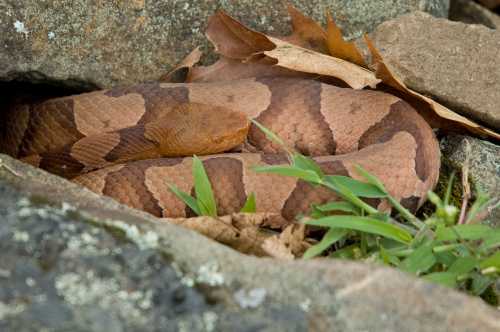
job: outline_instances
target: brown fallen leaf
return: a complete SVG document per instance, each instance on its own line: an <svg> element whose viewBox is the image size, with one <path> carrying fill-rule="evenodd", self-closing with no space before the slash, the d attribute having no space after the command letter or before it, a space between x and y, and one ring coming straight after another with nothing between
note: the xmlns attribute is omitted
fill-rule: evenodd
<svg viewBox="0 0 500 332"><path fill-rule="evenodd" d="M473 134L483 137L489 137L500 141L500 134L484 127L470 120L465 117L454 112L442 105L429 98L410 89L392 72L383 60L382 56L378 51L369 37L365 35L365 40L371 54L373 63L376 69L376 76L381 79L383 83L421 102L428 108L423 110L420 106L416 108L424 113L423 114L433 127L439 127L445 129L452 129L459 128L464 129ZM430 115L429 110L434 113ZM434 115L437 115L437 119Z"/></svg>
<svg viewBox="0 0 500 332"><path fill-rule="evenodd" d="M275 258L287 260L292 260L298 257L302 257L303 253L312 245L305 240L305 224L290 224L280 233L264 240L262 247L265 252L270 256Z"/></svg>
<svg viewBox="0 0 500 332"><path fill-rule="evenodd" d="M205 34L214 47L216 52L226 57L234 59L246 60L251 56L266 50L270 50L275 47L271 41L263 34L248 28L221 10L219 10L209 18L208 25Z"/></svg>
<svg viewBox="0 0 500 332"><path fill-rule="evenodd" d="M290 69L307 73L316 74L338 78L345 82L354 89L362 89L368 86L374 89L380 80L376 78L373 72L350 62L334 57L326 55L303 48L299 47L272 37L268 37L277 47L270 51L264 51L264 54L277 60L277 65Z"/></svg>
<svg viewBox="0 0 500 332"><path fill-rule="evenodd" d="M239 213L215 218L204 216L189 218L165 218L165 221L188 228L204 235L218 242L226 245L240 252L257 256L269 256L262 246L266 239L273 237L275 233L263 228L270 225L276 225L276 215L267 213L257 213L253 214L243 213Z"/></svg>
<svg viewBox="0 0 500 332"><path fill-rule="evenodd" d="M266 57L250 62L241 62L240 60L232 59L226 57L222 57L216 62L209 66L198 66L192 67L187 76L186 82L209 82L234 80L248 78L273 77L280 76L310 78L318 76L316 75L299 72L278 66L274 66L275 60Z"/></svg>
<svg viewBox="0 0 500 332"><path fill-rule="evenodd" d="M330 13L327 13L327 43L328 49L331 55L338 58L343 59L363 67L367 68L367 65L363 57L353 42L349 42L345 41L343 37L342 32L335 23Z"/></svg>
<svg viewBox="0 0 500 332"><path fill-rule="evenodd" d="M324 54L328 54L327 37L325 30L314 20L304 15L292 5L288 3L287 9L291 19L292 28L292 34L288 36L276 37L282 40L301 47L319 52Z"/></svg>
<svg viewBox="0 0 500 332"><path fill-rule="evenodd" d="M198 63L202 55L202 53L199 46L192 51L176 66L167 73L161 76L158 80L161 82L182 83L186 81L186 77L188 76L191 69L194 65Z"/></svg>
<svg viewBox="0 0 500 332"><path fill-rule="evenodd" d="M355 89L361 89L367 86L374 87L379 81L371 71L344 60L319 53L290 43L281 39L264 35L248 28L222 11L219 11L211 17L206 33L207 37L214 45L217 52L226 57L250 62L263 54L276 60L276 65L297 71L334 77L342 80Z"/></svg>

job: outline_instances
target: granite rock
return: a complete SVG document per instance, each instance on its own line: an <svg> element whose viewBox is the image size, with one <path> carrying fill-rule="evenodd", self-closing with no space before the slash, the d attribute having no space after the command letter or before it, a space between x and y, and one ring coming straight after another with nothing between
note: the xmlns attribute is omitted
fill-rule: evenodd
<svg viewBox="0 0 500 332"><path fill-rule="evenodd" d="M206 51L209 44L203 34L208 18L219 8L223 8L246 24L261 31L276 34L286 34L290 29L285 7L281 1L261 0L248 1L136 0L132 1L50 0L46 1L26 0L5 0L0 3L0 81L21 80L33 83L40 82L60 85L85 90L128 84L157 79L195 47L201 44ZM423 10L440 17L447 17L449 0L385 0L381 1L361 0L355 2L348 0L316 0L306 1L290 1L306 14L321 21L327 8L332 12L348 38L352 38L372 29L381 22L415 10Z"/></svg>
<svg viewBox="0 0 500 332"><path fill-rule="evenodd" d="M432 98L455 111L460 113L493 129L500 130L500 61L500 31L490 29L480 25L472 25L435 18L422 12L415 12L381 24L373 34L374 43L380 50L385 61L394 72L409 87Z"/></svg>
<svg viewBox="0 0 500 332"><path fill-rule="evenodd" d="M419 280L394 269L341 260L322 260L287 262L245 256L189 230L172 225L136 210L130 209L69 182L1 155L3 165L0 170L0 248L2 255L0 262L0 330L37 331L41 329L56 331L232 331L236 330L247 331L329 331L333 329L344 331L497 331L500 327L499 312L481 301L453 290Z"/></svg>

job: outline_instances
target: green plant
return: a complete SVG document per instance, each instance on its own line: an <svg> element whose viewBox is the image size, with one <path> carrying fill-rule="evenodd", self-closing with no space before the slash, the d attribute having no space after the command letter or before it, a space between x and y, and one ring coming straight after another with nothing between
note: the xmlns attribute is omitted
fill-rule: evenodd
<svg viewBox="0 0 500 332"><path fill-rule="evenodd" d="M193 156L193 167L192 171L194 180L194 185L195 197L191 196L187 193L181 190L173 184L168 184L170 190L190 208L197 216L206 216L217 217L217 210L216 201L213 192L212 187L202 162L197 156ZM255 196L252 192L248 197L240 212L250 213L254 213L256 210Z"/></svg>
<svg viewBox="0 0 500 332"><path fill-rule="evenodd" d="M342 200L319 205L312 205L310 214L299 219L306 224L323 227L327 229L320 241L305 252L303 258L308 259L323 254L336 258L366 260L396 267L406 272L440 284L464 290L475 295L486 294L493 284L500 276L500 230L475 222L487 206L491 206L491 201L484 194L478 193L475 201L469 208L465 219L459 221L459 208L450 203L453 180L452 174L443 198L432 192L428 192L428 199L436 206L431 216L421 220L405 208L393 197L389 194L381 181L358 165L356 169L365 182L344 176L325 174L314 160L285 148L289 157L290 165L256 167L255 171L291 176L306 181L314 186L323 186L335 192ZM201 161L195 156L193 162L193 171L196 197L192 197L170 184L170 189L198 215L217 216L217 210L211 186ZM396 211L395 216L380 211L365 202L362 198L375 198L386 199ZM252 193L248 198L241 212L255 212L255 198ZM258 123L254 122L271 140L283 146L283 142L273 133ZM490 303L499 300L490 298Z"/></svg>
<svg viewBox="0 0 500 332"><path fill-rule="evenodd" d="M469 209L465 219L459 220L460 208L449 203L453 181L452 174L443 200L432 192L428 192L428 197L435 207L434 214L422 221L405 208L393 197L389 194L381 181L361 167L356 167L357 172L365 180L362 182L348 177L324 174L318 164L312 159L286 149L291 165L257 167L256 171L292 176L307 182L314 186L323 186L335 192L342 200L320 205L312 205L310 216L304 216L300 219L308 225L321 226L327 229L320 242L309 248L302 257L308 259L326 252L330 257L368 260L392 266L430 281L465 290L475 295L482 295L500 276L500 229L494 229L486 225L473 223L485 208L493 203L484 194L478 193L475 201ZM361 198L377 198L386 199L397 213L396 217L379 211L365 202ZM256 123L269 139L283 146L283 142L267 129Z"/></svg>

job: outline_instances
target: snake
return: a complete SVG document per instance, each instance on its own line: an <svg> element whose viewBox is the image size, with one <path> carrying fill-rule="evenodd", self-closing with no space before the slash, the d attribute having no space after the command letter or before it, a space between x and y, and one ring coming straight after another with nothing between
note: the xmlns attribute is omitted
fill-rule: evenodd
<svg viewBox="0 0 500 332"><path fill-rule="evenodd" d="M124 204L160 217L172 218L193 216L194 212L170 190L170 184L194 196L193 155L199 156L211 184L219 216L241 211L250 195L254 194L256 211L277 214L290 221L311 211L312 204L320 204L340 199L337 193L321 186L315 186L303 180L278 174L255 172L255 166L288 165L289 159L281 146L267 137L252 120L256 121L281 138L286 146L314 159L325 174L348 176L365 182L356 167L360 166L381 180L389 194L411 211L415 211L424 203L428 191L434 188L438 180L440 164L440 149L433 130L410 104L392 94L371 90L356 90L327 84L311 79L283 77L264 77L205 83L174 83L150 82L50 99L34 103L16 104L4 120L8 125L3 133L0 150L30 164L66 178L99 194L111 197ZM367 198L369 204L380 209L389 209L388 201L381 198Z"/></svg>

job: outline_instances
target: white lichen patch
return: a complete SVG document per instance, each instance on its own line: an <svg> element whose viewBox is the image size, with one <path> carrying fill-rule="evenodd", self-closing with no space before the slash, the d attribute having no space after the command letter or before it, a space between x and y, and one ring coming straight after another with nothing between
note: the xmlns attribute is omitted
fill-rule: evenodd
<svg viewBox="0 0 500 332"><path fill-rule="evenodd" d="M215 262L211 262L201 265L198 270L195 281L199 283L203 283L212 286L218 286L223 285L225 281L223 274L220 273L218 264Z"/></svg>
<svg viewBox="0 0 500 332"><path fill-rule="evenodd" d="M25 26L23 22L16 20L14 23L14 27L17 33L21 33L24 34L25 37L27 37L29 33L29 31Z"/></svg>
<svg viewBox="0 0 500 332"><path fill-rule="evenodd" d="M106 256L110 254L110 248L98 248L99 241L92 235L86 232L77 235L67 236L67 247L62 256L70 256L74 254L79 255L91 257L92 256Z"/></svg>
<svg viewBox="0 0 500 332"><path fill-rule="evenodd" d="M126 237L138 246L141 250L150 249L154 249L158 248L159 244L159 237L156 233L149 231L144 232L139 230L138 226L128 224L122 221L116 220L105 220L104 223L109 226L121 230L125 233Z"/></svg>
<svg viewBox="0 0 500 332"><path fill-rule="evenodd" d="M304 312L308 312L310 309L311 303L312 303L311 299L307 298L299 304L300 307Z"/></svg>
<svg viewBox="0 0 500 332"><path fill-rule="evenodd" d="M74 306L79 306L90 305L97 306L104 311L111 310L119 315L124 319L131 320L141 324L145 323L146 319L142 313L143 310L149 310L152 306L152 291L141 292L137 290L133 291L122 289L117 281L111 278L105 279L96 277L91 270L85 276L75 273L68 273L58 276L55 281L55 287L59 295L63 297L65 301Z"/></svg>
<svg viewBox="0 0 500 332"><path fill-rule="evenodd" d="M26 305L20 303L10 304L5 304L4 302L0 302L0 321L11 316L15 316L21 313L26 309Z"/></svg>
<svg viewBox="0 0 500 332"><path fill-rule="evenodd" d="M33 278L29 277L25 279L25 282L28 287L34 287L36 285L36 281Z"/></svg>
<svg viewBox="0 0 500 332"><path fill-rule="evenodd" d="M249 290L241 289L234 294L234 298L241 308L255 308L262 304L265 299L267 294L267 290L263 288L254 288Z"/></svg>
<svg viewBox="0 0 500 332"><path fill-rule="evenodd" d="M13 233L12 239L16 242L23 242L25 243L29 241L29 233L24 231L15 230Z"/></svg>
<svg viewBox="0 0 500 332"><path fill-rule="evenodd" d="M54 32L53 31L49 31L51 32L48 32L47 36L49 40L51 40L55 38L56 36Z"/></svg>
<svg viewBox="0 0 500 332"><path fill-rule="evenodd" d="M44 219L51 217L56 218L66 216L68 212L77 210L77 209L68 203L63 202L60 208L47 205L45 206L37 206L33 204L28 198L22 198L18 200L17 205L18 208L17 213L18 217L22 218L26 218L34 216Z"/></svg>
<svg viewBox="0 0 500 332"><path fill-rule="evenodd" d="M216 326L218 318L217 314L216 313L211 311L206 311L208 312L204 312L202 317L205 329L205 331L210 332L215 331Z"/></svg>

